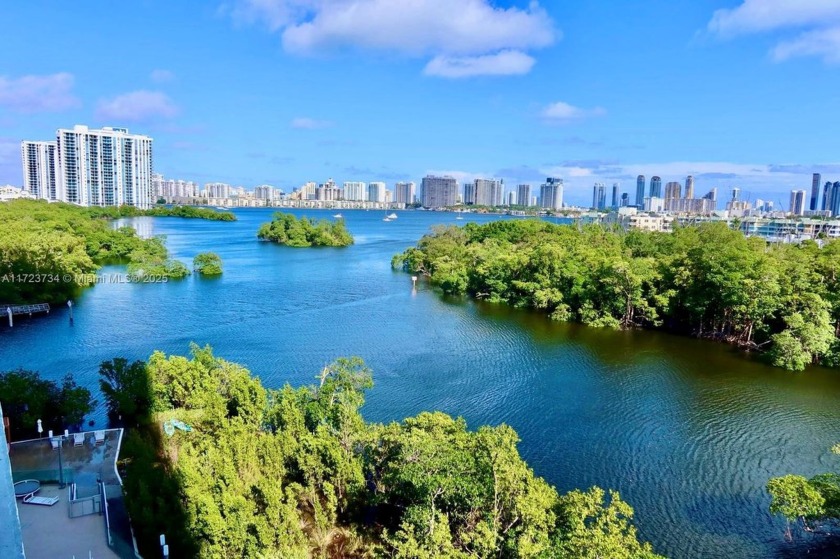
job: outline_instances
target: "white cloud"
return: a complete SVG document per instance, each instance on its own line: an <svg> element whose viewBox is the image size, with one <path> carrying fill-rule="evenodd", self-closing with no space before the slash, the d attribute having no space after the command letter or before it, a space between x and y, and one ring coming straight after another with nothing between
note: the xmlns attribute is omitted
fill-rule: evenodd
<svg viewBox="0 0 840 559"><path fill-rule="evenodd" d="M144 90L140 90L120 95L114 98L100 101L96 111L97 119L120 122L133 122L148 121L163 118L172 118L178 114L179 109L168 96L161 92Z"/></svg>
<svg viewBox="0 0 840 559"><path fill-rule="evenodd" d="M740 6L732 9L722 9L715 11L707 27L709 32L717 36L726 38L741 35L773 31L794 33L794 37L783 40L770 51L771 58L778 63L795 57L812 56L820 57L828 63L840 63L840 2L835 0L745 0Z"/></svg>
<svg viewBox="0 0 840 559"><path fill-rule="evenodd" d="M175 79L175 74L171 71L163 69L154 69L150 74L150 78L153 82L158 83L162 83L169 82Z"/></svg>
<svg viewBox="0 0 840 559"><path fill-rule="evenodd" d="M329 127L333 125L332 121L314 119L306 117L298 117L291 120L290 127L298 129L320 129Z"/></svg>
<svg viewBox="0 0 840 559"><path fill-rule="evenodd" d="M773 59L778 62L785 61L792 58L804 56L815 56L823 58L827 63L840 63L840 26L834 28L807 32L792 40L784 41L776 46L771 52Z"/></svg>
<svg viewBox="0 0 840 559"><path fill-rule="evenodd" d="M541 113L542 118L549 122L567 122L592 117L602 116L606 114L606 110L600 107L596 107L589 109L577 107L563 101L559 101L546 106Z"/></svg>
<svg viewBox="0 0 840 559"><path fill-rule="evenodd" d="M458 78L482 76L524 75L530 71L535 62L532 57L522 52L513 50L508 50L493 54L462 57L436 56L424 67L424 74L434 76L450 78Z"/></svg>
<svg viewBox="0 0 840 559"><path fill-rule="evenodd" d="M284 48L288 51L303 54L313 54L350 47L421 57L432 56L426 74L452 77L454 67L462 68L460 76L479 75L480 68L492 75L526 73L533 64L533 59L524 54L525 50L542 48L551 45L560 35L550 18L537 2L531 2L527 8L497 8L488 0L345 0L339 1L317 0L240 0L230 12L235 20L242 22L264 22L271 30L280 31ZM505 65L502 72L493 62L492 56Z"/></svg>
<svg viewBox="0 0 840 559"><path fill-rule="evenodd" d="M29 75L16 78L9 78L5 76L0 76L0 105L22 113L61 111L78 107L81 103L72 93L74 81L74 76L69 73L63 72L49 75Z"/></svg>

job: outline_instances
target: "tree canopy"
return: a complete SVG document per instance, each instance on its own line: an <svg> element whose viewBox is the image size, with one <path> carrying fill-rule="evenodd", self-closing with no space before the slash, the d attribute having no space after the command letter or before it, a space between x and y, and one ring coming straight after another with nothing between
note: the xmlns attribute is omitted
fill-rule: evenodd
<svg viewBox="0 0 840 559"><path fill-rule="evenodd" d="M465 294L481 299L541 310L556 319L612 328L647 327L727 341L748 349L765 351L773 365L800 371L813 362L833 366L840 361L837 332L840 315L840 241L830 241L822 249L812 242L769 246L763 239L749 238L719 222L675 229L673 233L610 230L599 225L582 226L557 225L538 220L512 220L453 227L437 227L411 248L393 258L393 267L422 275L446 293Z"/></svg>
<svg viewBox="0 0 840 559"><path fill-rule="evenodd" d="M352 245L354 241L352 236L341 219L335 221L321 220L317 221L304 217L298 218L289 213L276 212L273 217L272 221L261 225L257 234L258 238L271 241L291 247L311 247L315 246L342 247Z"/></svg>
<svg viewBox="0 0 840 559"><path fill-rule="evenodd" d="M656 559L649 545L638 541L632 522L632 509L615 493L594 488L561 496L519 457L516 432L506 425L468 430L465 420L434 411L388 424L367 423L360 413L366 391L372 387L372 373L359 358L340 359L321 370L312 386L268 390L243 367L214 356L209 347L192 346L192 356L168 356L156 351L143 369L147 375L153 403L146 428L130 431L122 450L127 503L142 552L154 555L158 534L166 532L174 553L184 557L370 558L379 557L422 559L604 558ZM168 437L161 432L161 422L176 418L189 424L193 430Z"/></svg>

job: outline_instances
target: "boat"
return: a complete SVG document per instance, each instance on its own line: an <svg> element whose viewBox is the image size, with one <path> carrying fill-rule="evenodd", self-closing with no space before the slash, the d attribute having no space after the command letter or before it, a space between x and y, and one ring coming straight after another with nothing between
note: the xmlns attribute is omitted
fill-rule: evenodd
<svg viewBox="0 0 840 559"><path fill-rule="evenodd" d="M342 219L343 219L343 215L341 213L337 213L332 216L333 218Z"/></svg>
<svg viewBox="0 0 840 559"><path fill-rule="evenodd" d="M393 219L387 216L383 219L383 221L388 222L393 221Z"/></svg>
<svg viewBox="0 0 840 559"><path fill-rule="evenodd" d="M398 218L397 214L392 212L392 213L386 215L386 217L390 219L390 220L394 220Z"/></svg>
<svg viewBox="0 0 840 559"><path fill-rule="evenodd" d="M464 219L463 216L459 216L461 215L455 217L456 220L462 220Z"/></svg>
<svg viewBox="0 0 840 559"><path fill-rule="evenodd" d="M221 207L217 207L214 209L222 211L227 211L227 208Z"/></svg>

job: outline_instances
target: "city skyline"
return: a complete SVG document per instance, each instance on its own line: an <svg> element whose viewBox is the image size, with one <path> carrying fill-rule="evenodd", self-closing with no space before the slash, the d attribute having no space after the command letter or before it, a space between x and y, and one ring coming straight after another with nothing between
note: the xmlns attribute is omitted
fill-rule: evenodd
<svg viewBox="0 0 840 559"><path fill-rule="evenodd" d="M694 175L699 190L740 188L754 198L785 200L792 189L811 190L811 174L840 175L835 150L812 132L816 123L830 129L840 118L832 109L837 50L827 38L840 19L840 7L812 0L807 8L778 5L765 14L751 1L705 1L678 8L658 1L635 7L601 3L559 6L550 4L421 1L397 13L388 2L357 0L343 4L291 4L277 1L249 2L119 5L105 13L90 7L12 5L1 9L7 25L7 48L0 55L0 182L21 185L20 141L51 138L57 128L79 124L121 127L155 138L155 172L201 182L216 180L248 185L273 184L288 191L315 177L333 176L352 181L419 182L425 174L452 175L460 184L494 176L510 186L561 176L569 204L586 204L594 182L621 183L627 193L638 175L660 175L665 183ZM70 26L86 36L94 51L123 40L126 33L143 48L133 51L131 65L119 59L79 57L46 41L33 41L26 22L36 19L44 36L60 36ZM343 7L352 5L367 18L342 29ZM638 41L632 29L656 29L660 41ZM398 34L387 30L416 19L426 24ZM563 78L562 93L546 85ZM486 25L470 25L472 15ZM344 89L349 82L365 87Z"/></svg>

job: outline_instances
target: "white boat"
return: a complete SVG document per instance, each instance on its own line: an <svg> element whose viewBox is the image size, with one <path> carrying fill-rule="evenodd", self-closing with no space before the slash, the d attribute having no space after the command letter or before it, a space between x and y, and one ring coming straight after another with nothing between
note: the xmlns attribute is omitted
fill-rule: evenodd
<svg viewBox="0 0 840 559"><path fill-rule="evenodd" d="M454 219L458 220L462 220L464 219L463 217L459 215L460 216L458 216Z"/></svg>
<svg viewBox="0 0 840 559"><path fill-rule="evenodd" d="M386 217L390 219L391 220L397 219L398 218L397 214L396 214L392 212L392 213L386 215Z"/></svg>
<svg viewBox="0 0 840 559"><path fill-rule="evenodd" d="M227 208L221 207L217 207L214 209L222 211L227 211Z"/></svg>
<svg viewBox="0 0 840 559"><path fill-rule="evenodd" d="M332 216L334 218L342 219L343 217L344 216L340 213L339 213Z"/></svg>
<svg viewBox="0 0 840 559"><path fill-rule="evenodd" d="M393 219L389 217L386 216L383 220L383 221L388 222L393 221Z"/></svg>

